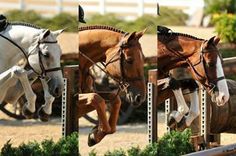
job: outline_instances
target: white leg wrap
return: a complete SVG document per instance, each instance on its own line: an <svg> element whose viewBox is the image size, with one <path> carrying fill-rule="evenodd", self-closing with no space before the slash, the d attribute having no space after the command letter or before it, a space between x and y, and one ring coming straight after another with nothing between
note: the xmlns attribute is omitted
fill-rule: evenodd
<svg viewBox="0 0 236 156"><path fill-rule="evenodd" d="M194 119L198 117L200 113L199 106L199 100L197 91L194 91L194 92L190 94L190 96L191 104L189 113L186 117L186 125L189 126L190 126Z"/></svg>

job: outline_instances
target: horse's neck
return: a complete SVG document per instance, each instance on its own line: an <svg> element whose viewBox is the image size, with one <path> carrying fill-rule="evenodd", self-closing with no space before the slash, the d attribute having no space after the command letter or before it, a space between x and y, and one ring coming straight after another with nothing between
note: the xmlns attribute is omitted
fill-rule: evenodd
<svg viewBox="0 0 236 156"><path fill-rule="evenodd" d="M119 42L122 35L122 34L116 32L112 32L107 30L85 30L87 31L83 31L79 32L79 51L87 56L89 58L87 58L83 57L80 53L79 60L79 71L82 76L78 77L80 78L79 83L80 81L80 89L83 90L88 87L87 81L89 68L94 64L87 59L91 59L95 63L105 61L106 57L106 53L108 49L113 47Z"/></svg>
<svg viewBox="0 0 236 156"><path fill-rule="evenodd" d="M180 67L184 67L188 66L188 63L186 61L186 59L188 59L195 54L199 54L202 42L203 41L197 40L198 41L189 40L189 39L185 41L186 40L180 39L182 40L174 40L167 42L162 42L158 41L158 54L157 58L158 62L158 69L160 69L160 74L169 72L169 70ZM192 43L195 42L194 44Z"/></svg>
<svg viewBox="0 0 236 156"><path fill-rule="evenodd" d="M39 32L39 29L18 25L9 25L7 29L1 33L3 35L11 40L17 44L23 49L26 54L27 56L28 54L28 49L30 46L32 44L34 35ZM1 66L0 69L1 72L8 68L13 66L14 65L22 59L25 59L23 52L22 52L14 45L12 43L1 37L0 38L0 58L1 62L4 62L4 66Z"/></svg>
<svg viewBox="0 0 236 156"><path fill-rule="evenodd" d="M121 33L115 32L109 30L97 29L93 30L88 30L79 32L79 50L88 57L95 63L105 61L106 56L106 52L107 52L109 48L114 48L114 46L118 44L122 35ZM81 68L88 68L94 64L87 59L87 58L80 56L79 60Z"/></svg>

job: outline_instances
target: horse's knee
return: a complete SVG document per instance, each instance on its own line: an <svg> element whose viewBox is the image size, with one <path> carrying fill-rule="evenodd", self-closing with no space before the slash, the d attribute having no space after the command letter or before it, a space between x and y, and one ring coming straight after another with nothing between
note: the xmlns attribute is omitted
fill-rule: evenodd
<svg viewBox="0 0 236 156"><path fill-rule="evenodd" d="M55 98L52 96L46 96L44 97L45 99L45 104L51 104L54 100Z"/></svg>
<svg viewBox="0 0 236 156"><path fill-rule="evenodd" d="M16 78L23 76L21 75L25 75L26 74L26 70L19 66L13 66L11 70L12 76L14 77L18 77Z"/></svg>
<svg viewBox="0 0 236 156"><path fill-rule="evenodd" d="M89 99L90 102L93 103L104 103L105 101L101 96L96 93L91 93Z"/></svg>

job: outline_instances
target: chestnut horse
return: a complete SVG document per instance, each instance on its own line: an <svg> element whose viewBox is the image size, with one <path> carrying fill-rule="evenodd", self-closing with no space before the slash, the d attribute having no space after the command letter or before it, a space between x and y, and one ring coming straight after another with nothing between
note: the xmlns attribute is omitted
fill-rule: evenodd
<svg viewBox="0 0 236 156"><path fill-rule="evenodd" d="M158 47L158 53L157 57L158 65L158 78L168 77L169 70L177 67L181 67L188 68L193 78L199 82L207 91L211 96L212 101L218 105L224 105L228 101L229 97L228 87L226 81L223 70L222 66L221 59L219 52L216 46L220 40L218 37L213 37L208 40L200 39L190 35L181 33L173 32L169 29L165 27L158 26L158 39L157 43ZM189 111L185 103L178 105L178 111L170 114L169 122L174 119L177 123L181 121L183 123L189 126L195 117L196 118L199 114L199 106L191 107ZM160 96L163 96L164 93L159 92ZM188 116L184 115L189 112ZM195 105L199 105L196 102ZM164 96L168 97L168 95ZM194 99L196 100L196 96Z"/></svg>
<svg viewBox="0 0 236 156"><path fill-rule="evenodd" d="M107 134L111 134L115 132L121 103L121 101L118 95L120 91L125 91L127 96L126 97L129 102L135 106L138 106L145 101L146 91L146 87L144 77L144 58L139 40L143 35L145 31L128 33L109 26L88 26L88 27L79 27L79 75L80 73L79 82L80 91L79 98L78 111L80 117L91 111L96 110L98 115L99 121L98 126L94 127L92 132L89 134L88 145L91 146L101 141ZM115 93L103 94L98 94L88 89L91 84L89 82L89 68L98 62L103 62L104 68L105 68L104 72L114 80L116 81L119 86L119 90ZM106 112L106 107L105 100L107 99L111 101L111 114L108 122Z"/></svg>

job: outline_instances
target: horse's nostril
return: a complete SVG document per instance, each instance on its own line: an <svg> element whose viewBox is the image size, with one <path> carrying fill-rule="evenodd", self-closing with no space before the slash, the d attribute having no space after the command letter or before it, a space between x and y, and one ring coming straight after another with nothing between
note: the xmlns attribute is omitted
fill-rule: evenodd
<svg viewBox="0 0 236 156"><path fill-rule="evenodd" d="M140 102L141 104L141 95L139 94L135 96L135 102L139 104Z"/></svg>

